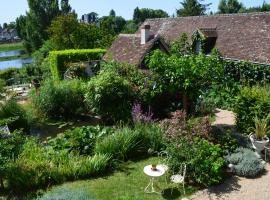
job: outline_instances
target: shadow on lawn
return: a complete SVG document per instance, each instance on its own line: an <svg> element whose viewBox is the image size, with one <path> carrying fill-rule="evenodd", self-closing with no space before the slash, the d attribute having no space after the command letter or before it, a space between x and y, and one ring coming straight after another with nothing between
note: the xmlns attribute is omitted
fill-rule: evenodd
<svg viewBox="0 0 270 200"><path fill-rule="evenodd" d="M182 195L181 194L177 188L167 188L163 190L162 193L162 197L167 200L169 200L180 199L178 198Z"/></svg>

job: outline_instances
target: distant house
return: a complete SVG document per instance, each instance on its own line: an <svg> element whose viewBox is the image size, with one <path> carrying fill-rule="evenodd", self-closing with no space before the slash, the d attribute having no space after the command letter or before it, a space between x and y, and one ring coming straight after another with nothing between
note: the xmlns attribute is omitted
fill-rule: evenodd
<svg viewBox="0 0 270 200"><path fill-rule="evenodd" d="M2 29L0 32L0 41L9 41L18 40L18 35L16 29Z"/></svg>
<svg viewBox="0 0 270 200"><path fill-rule="evenodd" d="M194 34L204 38L206 42L205 48L205 52L210 52L214 47L218 49L224 58L239 60L243 60L265 64L270 64L270 12L263 13L235 14L204 16L198 16L174 18L150 19L146 20L135 34L120 34L109 49L104 57L104 60L128 63L140 66L144 66L144 59L147 54L154 49L159 48L166 52L169 52L171 42L177 39L183 33L187 33L190 40ZM199 41L195 45L198 52L202 47Z"/></svg>
<svg viewBox="0 0 270 200"><path fill-rule="evenodd" d="M88 23L88 24L91 23L97 23L98 18L98 14L94 12L93 12L86 14L82 15L81 22Z"/></svg>

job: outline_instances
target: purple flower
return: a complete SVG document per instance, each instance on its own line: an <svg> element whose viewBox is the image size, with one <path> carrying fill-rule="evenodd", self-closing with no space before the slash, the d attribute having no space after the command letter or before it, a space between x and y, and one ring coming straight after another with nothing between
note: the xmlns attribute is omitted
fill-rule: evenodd
<svg viewBox="0 0 270 200"><path fill-rule="evenodd" d="M144 113L140 104L136 103L135 103L132 109L132 118L134 123L149 123L154 122L153 118L153 114L150 109L150 107L148 111L149 112Z"/></svg>

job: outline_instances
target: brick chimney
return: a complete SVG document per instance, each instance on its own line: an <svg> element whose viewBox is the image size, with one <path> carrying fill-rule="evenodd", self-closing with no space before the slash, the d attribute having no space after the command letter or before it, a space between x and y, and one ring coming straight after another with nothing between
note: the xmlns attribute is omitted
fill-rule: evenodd
<svg viewBox="0 0 270 200"><path fill-rule="evenodd" d="M141 45L142 45L146 44L150 37L150 25L144 25L142 29L141 30Z"/></svg>

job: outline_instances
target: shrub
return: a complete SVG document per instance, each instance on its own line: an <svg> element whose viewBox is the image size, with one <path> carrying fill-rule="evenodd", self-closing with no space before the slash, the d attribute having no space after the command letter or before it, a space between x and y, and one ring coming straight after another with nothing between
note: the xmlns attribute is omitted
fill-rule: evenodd
<svg viewBox="0 0 270 200"><path fill-rule="evenodd" d="M93 200L96 198L93 198L91 194L85 191L85 189L77 188L60 187L56 188L55 188L45 194L41 197L36 200Z"/></svg>
<svg viewBox="0 0 270 200"><path fill-rule="evenodd" d="M241 91L237 98L237 100L234 111L235 111L236 115L236 120L237 128L241 131L245 133L249 134L253 127L255 127L254 120L255 117L261 118L265 118L270 112L270 87L268 86L262 86L256 85L258 86L248 87L244 87Z"/></svg>
<svg viewBox="0 0 270 200"><path fill-rule="evenodd" d="M78 80L67 81L63 81L57 84L50 80L47 80L44 84L39 90L40 91L32 93L32 101L37 111L47 117L52 118L72 118L80 114L85 111L83 93L83 82Z"/></svg>
<svg viewBox="0 0 270 200"><path fill-rule="evenodd" d="M18 159L14 162L9 163L6 175L7 182L10 189L15 190L22 190L35 189L43 187L47 187L52 184L75 180L82 178L88 178L100 174L105 171L109 163L110 157L103 155L98 154L92 157L80 156L75 152L69 152L65 150L55 151L50 147L44 147L40 145L33 139L28 139L24 145L23 150Z"/></svg>
<svg viewBox="0 0 270 200"><path fill-rule="evenodd" d="M240 176L249 177L255 177L259 175L264 169L264 164L262 163L262 159L261 161L252 150L244 148L238 148L235 152L230 155L226 156L225 159L226 159L228 163L230 163L234 165L233 171L236 175Z"/></svg>
<svg viewBox="0 0 270 200"><path fill-rule="evenodd" d="M0 178L0 187L2 190L4 186L3 182L3 178L5 178L6 173L8 164L9 162L13 162L14 159L17 159L18 155L21 153L22 147L24 143L25 139L25 137L21 131L16 130L10 135L8 137L2 138L0 133Z"/></svg>
<svg viewBox="0 0 270 200"><path fill-rule="evenodd" d="M236 98L239 93L241 89L241 87L239 83L235 82L234 83L230 82L227 82L223 84L215 85L211 86L201 97L202 103L207 104L207 106L217 107L219 108L232 110L233 109L236 102Z"/></svg>
<svg viewBox="0 0 270 200"><path fill-rule="evenodd" d="M90 126L86 126L88 127L82 127L69 130L65 131L64 133L60 134L55 138L49 140L48 142L49 146L53 147L56 150L61 150L76 151L80 153L78 154L90 155L93 153L93 149L97 140L102 138L110 134L111 134L112 130L111 128L102 128L98 126L96 127Z"/></svg>
<svg viewBox="0 0 270 200"><path fill-rule="evenodd" d="M162 141L163 141L162 132L157 125L153 124L154 125L149 125L137 124L134 129L126 127L116 130L114 134L108 136L102 140L97 142L95 149L95 152L101 154L107 154L114 158L118 160L125 160L137 157L141 155L145 155L150 148L155 151L159 151L163 146Z"/></svg>
<svg viewBox="0 0 270 200"><path fill-rule="evenodd" d="M100 49L81 49L77 50L73 49L71 50L55 51L51 51L48 58L51 71L54 80L59 80L63 79L63 75L66 70L66 65L70 62L89 61L96 60L100 60L103 54L105 54L106 50Z"/></svg>
<svg viewBox="0 0 270 200"><path fill-rule="evenodd" d="M25 110L18 104L13 100L12 99L0 104L0 118L2 122L5 118L8 124L10 131L14 131L16 129L23 129L26 131L28 131L30 127L29 126L28 116L27 115ZM1 125L6 125L4 124L0 124Z"/></svg>
<svg viewBox="0 0 270 200"><path fill-rule="evenodd" d="M192 141L195 136L208 139L211 139L210 130L211 132L211 125L209 117L205 117L197 119L188 119L185 111L177 111L172 113L171 114L171 119L166 119L160 122L161 126L165 133L166 137L170 140L174 140L179 138L184 137L189 140Z"/></svg>
<svg viewBox="0 0 270 200"><path fill-rule="evenodd" d="M222 131L221 133L219 129L211 135L213 136L213 137L216 144L219 144L223 151L224 156L225 155L229 155L227 154L234 152L240 145L236 134L232 133L231 129L224 133Z"/></svg>
<svg viewBox="0 0 270 200"><path fill-rule="evenodd" d="M206 140L197 138L193 143L189 143L185 138L181 138L167 145L168 159L168 163L170 168L174 173L178 173L181 165L184 162L187 166L187 177L202 185L207 186L216 184L220 183L223 179L225 162L222 156L222 150L219 145L214 145L210 143Z"/></svg>
<svg viewBox="0 0 270 200"><path fill-rule="evenodd" d="M121 77L115 72L110 70L106 70L101 72L100 74L90 80L86 88L86 93L85 97L88 106L91 111L102 116L106 120L112 122L116 122L121 120L126 121L130 119L131 115L131 111L133 99L134 95L131 86L128 81Z"/></svg>

